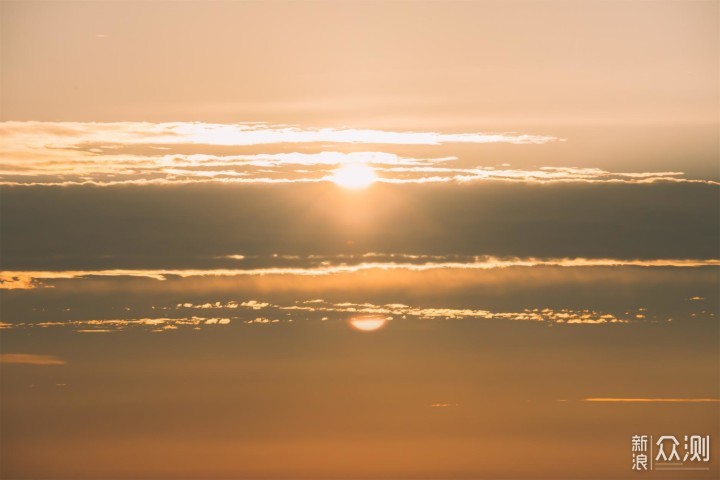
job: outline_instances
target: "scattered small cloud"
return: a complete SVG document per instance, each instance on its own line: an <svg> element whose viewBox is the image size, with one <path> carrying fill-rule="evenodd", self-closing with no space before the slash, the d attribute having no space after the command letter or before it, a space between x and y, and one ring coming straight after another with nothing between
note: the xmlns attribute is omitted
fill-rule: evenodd
<svg viewBox="0 0 720 480"><path fill-rule="evenodd" d="M280 323L280 319L273 319L262 317L256 317L256 318L244 321L245 324L271 324Z"/></svg>
<svg viewBox="0 0 720 480"><path fill-rule="evenodd" d="M38 286L36 280L29 276L23 275L11 275L0 272L0 289L7 290L13 290L32 289Z"/></svg>
<svg viewBox="0 0 720 480"><path fill-rule="evenodd" d="M414 306L397 303L382 304L346 302L330 302L315 299L296 301L292 304L279 304L255 300L240 300L209 302L197 305L187 302L165 306L153 305L152 311L181 311L193 308L217 311L218 315L210 317L198 316L145 318L77 320L8 323L7 328L17 329L32 328L69 328L79 333L108 333L132 329L144 329L154 332L162 332L184 328L198 329L210 326L224 326L236 321L241 324L275 324L292 322L298 315L308 321L338 321L347 322L356 329L364 331L374 331L395 319L410 321L437 321L482 320L531 322L544 323L548 325L590 325L625 324L641 321L651 321L631 314L621 315L590 309L550 308L546 307L528 308L518 311L493 311L484 309ZM227 310L232 310L232 318L221 315L228 314Z"/></svg>
<svg viewBox="0 0 720 480"><path fill-rule="evenodd" d="M8 324L10 328L70 328L79 333L111 333L121 331L130 328L145 328L151 331L162 331L175 330L181 327L196 327L212 325L227 325L231 323L231 319L222 317L203 317L193 316L188 318L166 318L112 319L74 320L30 323L24 322Z"/></svg>

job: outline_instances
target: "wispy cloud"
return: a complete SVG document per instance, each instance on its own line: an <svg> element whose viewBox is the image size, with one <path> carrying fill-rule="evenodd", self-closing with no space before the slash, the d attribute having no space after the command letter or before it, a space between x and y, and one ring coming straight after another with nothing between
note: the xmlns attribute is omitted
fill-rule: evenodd
<svg viewBox="0 0 720 480"><path fill-rule="evenodd" d="M81 333L106 333L133 328L143 328L152 332L162 332L186 328L198 329L212 325L228 325L232 322L243 325L291 323L296 320L325 322L330 321L345 322L349 320L354 324L370 319L374 322L411 321L493 320L529 322L563 325L587 325L624 324L640 321L631 313L622 316L593 309L551 308L526 308L519 311L493 311L488 309L414 306L398 303L383 304L348 302L330 302L314 299L285 304L254 300L239 300L198 304L187 302L167 306L159 305L151 307L155 311L162 311L164 316L158 317L47 321L10 323L7 328L15 329L34 328L69 328ZM216 310L216 316L207 317L195 315L193 310Z"/></svg>
<svg viewBox="0 0 720 480"><path fill-rule="evenodd" d="M211 157L203 155L169 155L161 157L95 156L84 162L77 162L78 153L66 161L23 160L21 166L11 160L0 166L0 184L33 186L38 185L68 186L79 185L111 186L120 185L153 185L223 183L251 184L304 183L329 182L334 178L334 167L350 163L374 164L378 182L392 184L461 183L484 181L546 184L551 183L611 183L642 184L662 182L718 184L714 181L683 178L684 172L613 172L595 168L553 167L542 167L533 170L521 169L500 169L480 166L473 168L421 166L431 162L452 162L457 158L414 159L381 152L346 153L340 152L322 152L315 154L275 154L271 157L262 154L226 157ZM403 167L394 167L390 165L410 165Z"/></svg>
<svg viewBox="0 0 720 480"><path fill-rule="evenodd" d="M0 289L30 289L42 286L42 281L65 279L76 279L93 276L104 277L141 277L163 280L171 277L244 276L289 275L310 276L330 275L371 270L398 270L421 271L439 269L491 269L517 267L537 267L541 266L564 267L597 267L620 266L661 267L700 267L720 265L720 259L657 259L643 260L637 259L577 258L553 258L549 259L527 258L471 257L468 261L447 261L446 257L438 256L417 256L416 262L402 261L370 262L361 261L349 265L347 261L333 262L324 259L319 265L305 268L294 267L194 269L118 269L84 270L22 271L8 271L0 272Z"/></svg>
<svg viewBox="0 0 720 480"><path fill-rule="evenodd" d="M2 122L0 128L3 161L0 165L0 185L95 185L102 186L125 185L157 185L199 183L298 183L331 181L334 168L340 165L358 163L373 165L378 174L378 181L389 183L435 183L481 181L525 182L542 183L575 182L595 183L714 182L684 179L682 172L612 172L596 168L542 167L530 170L502 168L478 165L471 168L458 166L458 156L419 158L402 156L385 150L391 146L433 146L449 144L542 144L562 140L556 137L515 133L467 133L403 132L363 129L319 129L252 123L230 124L122 122L111 123L42 122ZM210 152L219 147L255 147L252 154L218 155ZM372 150L346 152L327 149L339 145L373 145ZM262 150L282 146L291 151L271 152ZM196 153L186 153L188 146Z"/></svg>
<svg viewBox="0 0 720 480"><path fill-rule="evenodd" d="M176 330L180 327L191 327L199 330L202 326L217 325L229 325L232 319L223 317L209 317L191 316L180 318L167 318L163 317L153 318L101 319L79 320L50 321L31 323L24 322L9 324L9 328L71 328L79 333L109 333L124 330L130 328L144 328L151 332L162 332Z"/></svg>
<svg viewBox="0 0 720 480"><path fill-rule="evenodd" d="M487 320L500 319L518 321L531 321L564 324L589 324L628 323L633 320L626 318L619 318L614 315L587 309L583 310L542 308L524 309L519 312L496 312L485 310L462 308L445 308L413 307L402 304L395 304L377 305L370 303L320 303L276 307L281 310L296 310L314 312L360 314L387 315L390 320L395 317L404 318L413 318L425 320L443 319L448 320L475 319L483 319Z"/></svg>
<svg viewBox="0 0 720 480"><path fill-rule="evenodd" d="M449 143L496 143L537 144L560 140L556 137L515 133L452 133L395 131L343 128L308 128L260 123L219 124L195 122L169 122L165 123L129 122L98 123L94 122L24 122L10 121L0 124L0 136L16 140L24 140L25 144L38 146L51 145L56 147L69 146L92 142L104 144L148 144L165 145L180 144L225 145L262 145L282 143L344 143L422 145L437 145Z"/></svg>
<svg viewBox="0 0 720 480"><path fill-rule="evenodd" d="M613 403L720 403L720 398L586 398L581 401L588 402Z"/></svg>
<svg viewBox="0 0 720 480"><path fill-rule="evenodd" d="M13 353L2 353L0 356L0 363L5 364L16 364L39 365L62 365L66 364L66 361L50 355L31 354Z"/></svg>

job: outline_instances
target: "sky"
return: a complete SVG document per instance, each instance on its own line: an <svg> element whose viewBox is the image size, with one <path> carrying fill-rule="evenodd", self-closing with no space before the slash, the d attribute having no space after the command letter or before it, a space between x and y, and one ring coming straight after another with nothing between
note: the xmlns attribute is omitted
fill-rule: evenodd
<svg viewBox="0 0 720 480"><path fill-rule="evenodd" d="M0 1L0 477L11 479L526 479L717 478L720 471L720 202L720 5L715 1L188 1ZM636 435L710 438L707 458L636 473L631 438Z"/></svg>

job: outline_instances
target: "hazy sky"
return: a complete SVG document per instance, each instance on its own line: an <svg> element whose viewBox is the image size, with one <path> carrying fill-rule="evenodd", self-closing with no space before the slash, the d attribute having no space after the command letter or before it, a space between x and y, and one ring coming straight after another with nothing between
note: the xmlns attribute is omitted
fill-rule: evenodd
<svg viewBox="0 0 720 480"><path fill-rule="evenodd" d="M336 127L340 125L445 129L505 128L533 124L549 128L557 124L576 125L703 124L717 122L718 100L718 6L716 2L606 2L602 1L502 2L60 2L7 2L3 2L3 89L3 117L14 120L85 121L262 121Z"/></svg>
<svg viewBox="0 0 720 480"><path fill-rule="evenodd" d="M0 474L7 479L396 478L680 478L677 471L632 472L632 435L711 435L710 460L681 478L717 478L720 449L720 206L718 202L720 143L720 5L715 1L469 1L461 2L1 1L0 180L1 196Z"/></svg>

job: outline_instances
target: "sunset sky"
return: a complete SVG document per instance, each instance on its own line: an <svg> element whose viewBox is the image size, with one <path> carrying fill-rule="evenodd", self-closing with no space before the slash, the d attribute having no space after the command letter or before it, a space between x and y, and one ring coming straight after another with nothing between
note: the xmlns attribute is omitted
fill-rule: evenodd
<svg viewBox="0 0 720 480"><path fill-rule="evenodd" d="M88 1L1 0L0 5L0 477L10 479L523 479L719 478L720 469L720 4L716 1ZM710 435L710 459L701 470L633 472L630 440L637 435Z"/></svg>

